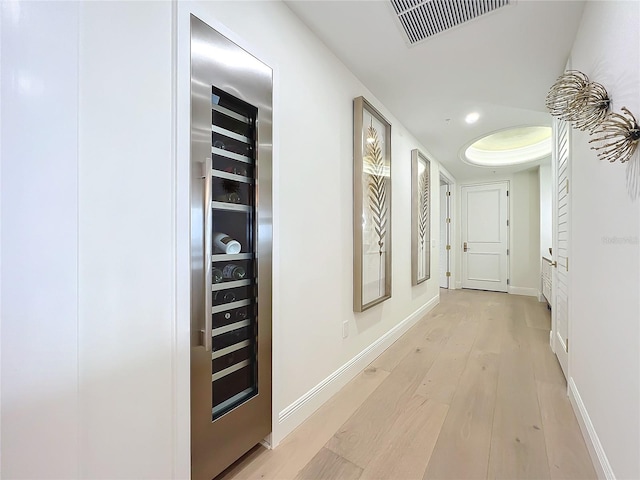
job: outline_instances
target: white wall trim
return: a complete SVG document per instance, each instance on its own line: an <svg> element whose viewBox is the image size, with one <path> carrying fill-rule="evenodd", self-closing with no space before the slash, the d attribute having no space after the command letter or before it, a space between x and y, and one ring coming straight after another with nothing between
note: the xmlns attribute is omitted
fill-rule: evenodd
<svg viewBox="0 0 640 480"><path fill-rule="evenodd" d="M615 480L616 478L600 441L584 404L578 391L575 382L571 376L568 383L569 389L569 397L579 424L598 477L599 479Z"/></svg>
<svg viewBox="0 0 640 480"><path fill-rule="evenodd" d="M520 295L539 297L539 291L535 288L523 287L513 286L509 286L508 288L508 292L509 294Z"/></svg>
<svg viewBox="0 0 640 480"><path fill-rule="evenodd" d="M281 411L278 416L278 439L273 439L272 447L274 447L287 435L311 415L376 358L382 353L421 318L438 304L440 299L439 295L433 298L390 330L303 395Z"/></svg>

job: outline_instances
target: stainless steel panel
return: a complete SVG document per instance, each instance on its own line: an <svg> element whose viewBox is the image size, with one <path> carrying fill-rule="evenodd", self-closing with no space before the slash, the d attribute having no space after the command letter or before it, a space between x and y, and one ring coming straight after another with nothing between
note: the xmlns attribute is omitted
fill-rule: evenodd
<svg viewBox="0 0 640 480"><path fill-rule="evenodd" d="M191 265L191 389L192 479L212 479L271 432L271 340L272 252L272 69L192 15L191 22ZM214 153L245 162L252 162L250 158L213 147L211 142L212 128L212 108L244 122L250 120L220 106L211 107L212 85L258 108L257 121L255 202L257 206L256 225L256 259L258 299L257 315L258 394L212 422L212 355L202 344L200 333L204 328L205 319L216 309L206 299L213 289L204 276L212 261L227 261L253 258L253 254L211 255L205 248L205 215L212 205L204 200L203 164ZM250 395L250 391L243 391L228 400L226 404L216 407L222 409Z"/></svg>

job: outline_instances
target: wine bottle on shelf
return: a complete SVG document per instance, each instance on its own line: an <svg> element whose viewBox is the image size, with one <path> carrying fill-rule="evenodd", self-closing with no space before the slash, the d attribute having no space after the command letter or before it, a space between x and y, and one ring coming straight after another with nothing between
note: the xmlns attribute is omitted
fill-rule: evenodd
<svg viewBox="0 0 640 480"><path fill-rule="evenodd" d="M224 172L231 173L237 175L239 175L245 177L247 176L247 171L245 168L237 167L230 167L232 166L225 168Z"/></svg>
<svg viewBox="0 0 640 480"><path fill-rule="evenodd" d="M217 291L213 293L213 301L215 301L221 303L228 303L233 302L236 300L236 296L233 292L225 291Z"/></svg>
<svg viewBox="0 0 640 480"><path fill-rule="evenodd" d="M212 279L213 283L219 283L223 281L223 272L221 269L217 268L213 268L212 271Z"/></svg>
<svg viewBox="0 0 640 480"><path fill-rule="evenodd" d="M224 233L216 232L213 236L213 244L216 250L219 252L227 254L236 254L240 253L241 249L241 244L236 240Z"/></svg>
<svg viewBox="0 0 640 480"><path fill-rule="evenodd" d="M247 309L245 308L241 308L236 310L235 315L236 320L242 320L246 318L247 316Z"/></svg>
<svg viewBox="0 0 640 480"><path fill-rule="evenodd" d="M231 193L226 193L216 196L216 200L220 202L231 203L237 204L241 203L241 199L239 194L235 192L229 192Z"/></svg>
<svg viewBox="0 0 640 480"><path fill-rule="evenodd" d="M226 264L222 271L224 279L231 280L240 280L245 278L246 272L244 268L238 265L232 264Z"/></svg>

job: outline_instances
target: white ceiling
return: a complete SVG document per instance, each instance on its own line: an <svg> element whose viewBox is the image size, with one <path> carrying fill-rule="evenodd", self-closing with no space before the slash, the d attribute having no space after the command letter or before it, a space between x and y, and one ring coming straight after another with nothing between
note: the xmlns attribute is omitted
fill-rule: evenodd
<svg viewBox="0 0 640 480"><path fill-rule="evenodd" d="M550 117L544 108L544 99L549 87L563 71L571 49L585 1L516 0L515 4L497 10L410 47L406 43L389 0L329 1L287 0L286 4L344 63L427 149L439 161L459 180L481 178L526 169L532 166L489 168L475 167L463 163L458 156L461 149L477 138L504 128L525 125L550 125ZM463 120L470 111L477 111L482 115L476 124L468 125Z"/></svg>

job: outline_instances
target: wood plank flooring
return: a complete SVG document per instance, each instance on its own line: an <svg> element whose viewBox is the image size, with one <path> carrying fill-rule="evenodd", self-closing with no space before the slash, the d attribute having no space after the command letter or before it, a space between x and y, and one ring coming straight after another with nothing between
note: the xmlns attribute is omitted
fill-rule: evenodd
<svg viewBox="0 0 640 480"><path fill-rule="evenodd" d="M533 298L496 293L464 290L441 290L441 303L273 450L257 447L219 476L218 480L337 480L522 479L593 479L597 478L566 393L566 383L558 362L549 347L550 315L545 305Z"/></svg>

